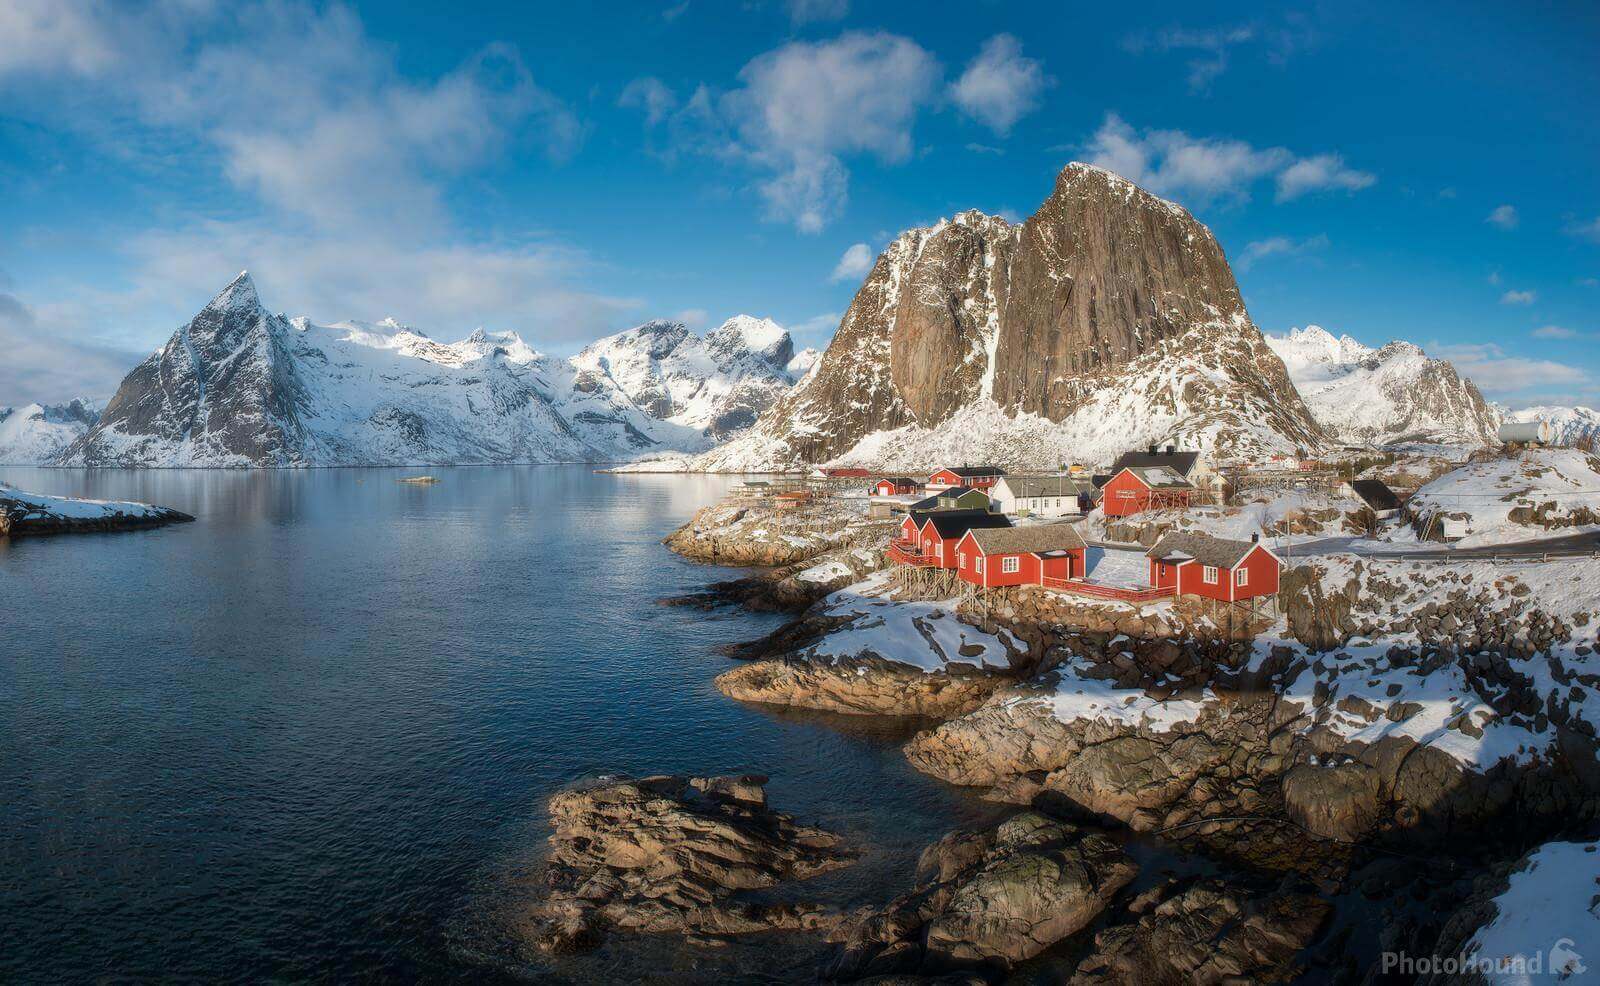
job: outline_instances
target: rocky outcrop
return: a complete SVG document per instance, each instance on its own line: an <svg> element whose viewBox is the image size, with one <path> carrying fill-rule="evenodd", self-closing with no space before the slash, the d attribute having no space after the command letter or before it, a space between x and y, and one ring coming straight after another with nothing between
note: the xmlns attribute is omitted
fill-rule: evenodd
<svg viewBox="0 0 1600 986"><path fill-rule="evenodd" d="M131 502L86 500L27 493L0 483L0 537L126 531L152 528L194 521L194 517L170 508Z"/></svg>
<svg viewBox="0 0 1600 986"><path fill-rule="evenodd" d="M554 831L544 875L545 893L534 909L531 934L539 949L562 952L595 944L607 929L652 933L687 933L717 936L780 929L827 929L840 918L814 905L746 901L740 894L815 875L850 864L853 857L836 836L820 829L801 825L767 806L763 776L684 777L659 776L594 784L558 794L548 804Z"/></svg>
<svg viewBox="0 0 1600 986"><path fill-rule="evenodd" d="M878 443L859 455L888 467L910 457L942 458L959 448L986 461L1054 468L1071 457L1111 458L1128 448L1166 440L1227 452L1319 446L1325 438L1248 315L1222 250L1210 231L1185 211L1102 169L1074 163L1062 170L1047 201L1022 225L970 211L934 227L906 232L889 245L861 287L815 371L767 413L748 436L700 459L700 469L733 471L846 458L868 435L907 427L932 443Z"/></svg>
<svg viewBox="0 0 1600 986"><path fill-rule="evenodd" d="M781 567L801 565L841 548L859 548L877 553L885 546L895 527L891 522L871 521L858 508L827 497L795 507L780 508L768 499L734 495L697 511L690 521L667 536L662 542L671 550L690 559L728 566L753 567Z"/></svg>
<svg viewBox="0 0 1600 986"><path fill-rule="evenodd" d="M924 851L917 867L917 887L883 907L858 916L847 933L844 953L825 971L825 978L846 981L903 975L938 975L966 969L1007 969L1083 929L1100 915L1138 872L1137 864L1108 837L1028 810L992 829L950 834Z"/></svg>
<svg viewBox="0 0 1600 986"><path fill-rule="evenodd" d="M1296 981L1302 970L1296 962L1301 952L1313 941L1333 910L1329 902L1318 897L1299 893L1255 894L1225 886L1219 881L1210 880L1183 887L1173 882L1141 895L1128 909L1134 920L1107 928L1096 935L1095 950L1080 963L1071 986L1141 986L1178 983L1205 986L1238 983L1274 983Z"/></svg>
<svg viewBox="0 0 1600 986"><path fill-rule="evenodd" d="M945 719L974 709L998 690L1011 682L1013 678L975 668L930 672L884 662L854 662L837 665L827 665L797 660L761 660L718 674L714 684L724 695L737 700L845 714L934 718Z"/></svg>

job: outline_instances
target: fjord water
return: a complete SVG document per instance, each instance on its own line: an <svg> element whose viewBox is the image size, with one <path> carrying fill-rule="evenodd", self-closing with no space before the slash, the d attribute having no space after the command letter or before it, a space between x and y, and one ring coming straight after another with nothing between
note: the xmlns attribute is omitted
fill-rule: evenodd
<svg viewBox="0 0 1600 986"><path fill-rule="evenodd" d="M419 471L342 469L287 472L0 470L0 479L37 492L157 502L196 515L197 523L153 531L0 542L0 980L458 978L625 979L666 967L681 981L724 976L738 959L662 943L644 965L623 941L580 961L545 967L519 949L516 926L547 831L542 804L561 785L601 773L766 771L776 807L843 832L867 854L857 866L822 879L812 891L840 905L882 900L909 885L915 853L952 826L986 816L985 808L911 771L896 748L905 733L893 727L764 711L721 698L710 679L729 664L713 648L770 631L781 617L655 604L733 573L680 560L657 542L733 481L718 477L600 475L577 466L427 469L442 482L420 487L397 482Z"/></svg>

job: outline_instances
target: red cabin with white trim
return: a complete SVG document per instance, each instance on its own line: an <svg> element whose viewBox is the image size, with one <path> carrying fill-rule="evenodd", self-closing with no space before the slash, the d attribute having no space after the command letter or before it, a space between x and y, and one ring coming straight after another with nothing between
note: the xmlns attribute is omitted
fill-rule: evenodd
<svg viewBox="0 0 1600 986"><path fill-rule="evenodd" d="M1282 561L1258 539L1243 541L1215 538L1201 533L1175 532L1163 536L1149 552L1150 584L1157 588L1175 587L1180 595L1193 595L1225 602L1241 601L1276 594L1279 590Z"/></svg>
<svg viewBox="0 0 1600 986"><path fill-rule="evenodd" d="M1070 523L1008 528L969 530L956 544L956 569L960 578L975 585L992 587L1045 584L1045 579L1064 580L1084 575L1086 567L1086 545Z"/></svg>
<svg viewBox="0 0 1600 986"><path fill-rule="evenodd" d="M929 478L927 485L931 488L967 487L986 490L991 487L1005 474L1003 470L996 467L964 467L945 467L933 473Z"/></svg>
<svg viewBox="0 0 1600 986"><path fill-rule="evenodd" d="M871 489L872 495L883 496L890 496L914 494L919 491L920 485L916 480L906 477L886 477L877 481Z"/></svg>
<svg viewBox="0 0 1600 986"><path fill-rule="evenodd" d="M1102 511L1106 517L1122 517L1148 510L1189 506L1195 487L1174 470L1165 466L1148 467L1125 467L1115 474L1102 488Z"/></svg>

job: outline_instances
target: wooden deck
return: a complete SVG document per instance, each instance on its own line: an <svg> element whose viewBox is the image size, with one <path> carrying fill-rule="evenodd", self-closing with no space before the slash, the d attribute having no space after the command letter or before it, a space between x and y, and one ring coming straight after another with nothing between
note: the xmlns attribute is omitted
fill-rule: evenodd
<svg viewBox="0 0 1600 986"><path fill-rule="evenodd" d="M1094 598L1137 603L1150 602L1177 596L1177 590L1175 586L1139 589L1109 586L1092 583L1077 579L1064 579L1045 577L1042 581L1044 587L1062 592Z"/></svg>

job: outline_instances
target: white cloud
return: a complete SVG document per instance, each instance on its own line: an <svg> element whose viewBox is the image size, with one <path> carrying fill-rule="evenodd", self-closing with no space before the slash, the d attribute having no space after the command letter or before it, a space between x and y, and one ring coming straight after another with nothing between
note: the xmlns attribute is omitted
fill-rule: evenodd
<svg viewBox="0 0 1600 986"><path fill-rule="evenodd" d="M177 137L194 139L217 151L224 176L275 208L325 226L359 223L389 231L445 224L440 181L489 162L514 141L535 142L555 161L571 155L582 139L582 125L561 101L535 84L514 47L489 43L452 71L421 82L401 75L391 50L370 40L352 10L287 2L214 5L204 0L170 0L140 5L91 2L64 4L19 0L0 9L0 72L61 96L73 107L62 125L81 127L116 153L137 152L128 131L140 127L165 136L149 142L168 156Z"/></svg>
<svg viewBox="0 0 1600 986"><path fill-rule="evenodd" d="M1589 383L1589 374L1582 369L1553 361L1509 356L1495 344L1467 344L1447 345L1434 340L1426 348L1429 353L1448 360L1492 399L1513 400L1536 394L1571 396L1571 386Z"/></svg>
<svg viewBox="0 0 1600 986"><path fill-rule="evenodd" d="M974 142L970 142L965 145L965 149L973 153L985 155L1003 156L1005 152L1003 148Z"/></svg>
<svg viewBox="0 0 1600 986"><path fill-rule="evenodd" d="M1276 200L1281 202L1290 200L1308 192L1327 190L1357 191L1372 186L1377 178L1370 173L1346 167L1341 156L1336 154L1322 154L1298 160L1278 174Z"/></svg>
<svg viewBox="0 0 1600 986"><path fill-rule="evenodd" d="M1251 242L1246 245L1236 265L1239 270L1248 271L1259 260L1275 255L1295 255L1326 248L1329 242L1328 238L1324 233L1300 240L1279 236Z"/></svg>
<svg viewBox="0 0 1600 986"><path fill-rule="evenodd" d="M1532 330L1532 337L1546 339L1574 339L1579 337L1580 333L1572 329L1555 325L1545 325Z"/></svg>
<svg viewBox="0 0 1600 986"><path fill-rule="evenodd" d="M1600 244L1600 216L1596 216L1592 221L1575 221L1567 226L1566 230L1569 234L1595 242Z"/></svg>
<svg viewBox="0 0 1600 986"><path fill-rule="evenodd" d="M1500 297L1500 303L1504 305L1531 305L1537 299L1537 292L1530 290L1508 290Z"/></svg>
<svg viewBox="0 0 1600 986"><path fill-rule="evenodd" d="M680 322L694 330L701 330L707 325L709 317L708 311L700 308L682 310L672 316L673 320Z"/></svg>
<svg viewBox="0 0 1600 986"><path fill-rule="evenodd" d="M871 248L865 243L856 243L847 248L837 263L829 279L833 282L856 280L862 277L871 270L874 260Z"/></svg>
<svg viewBox="0 0 1600 986"><path fill-rule="evenodd" d="M842 312L823 313L787 327L798 348L810 346L820 349L825 348L840 324Z"/></svg>
<svg viewBox="0 0 1600 986"><path fill-rule="evenodd" d="M693 100L684 110L692 112L692 138L770 175L757 185L771 219L793 223L802 232L819 232L842 208L847 196L848 173L841 156L866 152L890 164L906 160L913 150L912 128L919 110L931 101L941 70L933 56L909 39L884 33L849 32L827 42L793 42L754 58L739 72L743 86L717 99L713 114L709 95L697 109ZM715 125L724 124L734 136L721 141Z"/></svg>
<svg viewBox="0 0 1600 986"><path fill-rule="evenodd" d="M1520 219L1517 211L1514 206L1505 204L1495 207L1484 221L1504 231L1514 230L1519 224Z"/></svg>
<svg viewBox="0 0 1600 986"><path fill-rule="evenodd" d="M631 81L622 90L617 101L618 106L640 110L645 113L647 125L654 127L667 117L678 105L677 96L660 79L653 77L641 77Z"/></svg>
<svg viewBox="0 0 1600 986"><path fill-rule="evenodd" d="M1013 35L1001 33L989 38L961 75L950 87L950 97L964 113L1004 137L1019 119L1037 108L1040 95L1054 81L1046 75L1040 61L1023 56L1020 43Z"/></svg>
<svg viewBox="0 0 1600 986"><path fill-rule="evenodd" d="M78 397L110 398L124 375L146 355L100 342L74 332L69 321L62 320L59 312L37 310L10 293L0 293L0 351L6 354L0 362L0 406L19 406L31 402L62 403Z"/></svg>
<svg viewBox="0 0 1600 986"><path fill-rule="evenodd" d="M849 0L788 0L787 5L792 21L797 24L813 22L837 20L846 16L849 9Z"/></svg>
<svg viewBox="0 0 1600 986"><path fill-rule="evenodd" d="M1124 41L1124 49L1136 54L1151 51L1162 53L1174 51L1192 51L1200 53L1188 63L1188 83L1192 91L1201 92L1209 90L1211 83L1228 68L1231 49L1257 39L1257 29L1250 24L1230 27L1198 29L1171 27L1153 33L1132 36Z"/></svg>

